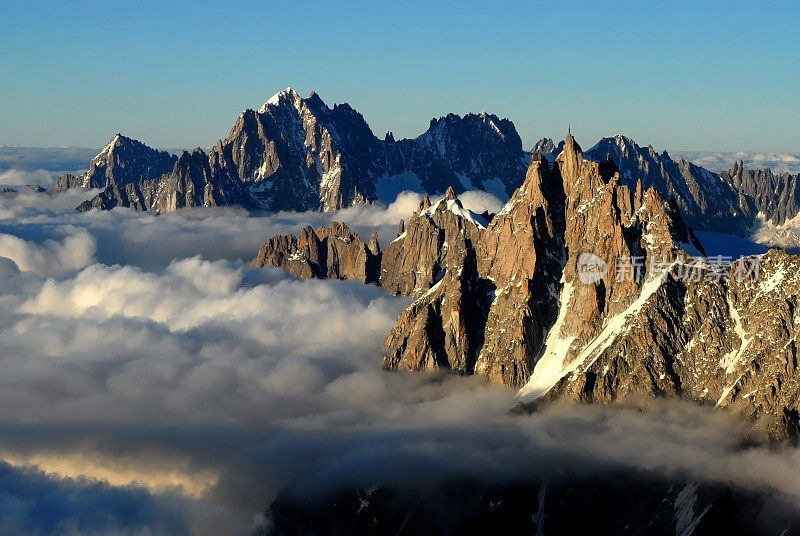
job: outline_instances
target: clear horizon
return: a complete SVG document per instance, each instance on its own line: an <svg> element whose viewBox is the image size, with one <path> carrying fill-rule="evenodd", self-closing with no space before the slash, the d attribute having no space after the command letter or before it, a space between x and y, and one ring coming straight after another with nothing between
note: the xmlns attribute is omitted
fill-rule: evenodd
<svg viewBox="0 0 800 536"><path fill-rule="evenodd" d="M275 92L292 85L303 97L315 90L329 106L346 101L363 115L378 138L391 129L397 138L414 137L427 130L430 119L451 113L487 112L513 120L527 149L541 137L561 138L569 123L584 144L618 132L659 150L800 152L800 103L795 92L800 80L800 50L792 30L800 14L800 5L786 2L729 4L721 2L650 4L619 2L610 7L581 1L551 6L504 2L499 5L448 2L430 6L412 2L376 5L359 3L297 5L244 3L235 7L174 1L167 6L148 2L129 7L84 1L79 11L70 5L11 1L4 6L0 66L5 75L0 102L0 145L99 147L118 131L155 147L209 147L226 134L242 109L257 108Z"/></svg>

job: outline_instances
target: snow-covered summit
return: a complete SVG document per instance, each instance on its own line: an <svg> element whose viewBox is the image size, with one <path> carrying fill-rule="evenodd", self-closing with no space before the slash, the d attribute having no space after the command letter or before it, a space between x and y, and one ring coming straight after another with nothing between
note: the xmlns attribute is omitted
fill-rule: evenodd
<svg viewBox="0 0 800 536"><path fill-rule="evenodd" d="M258 111L262 113L266 112L269 106L279 106L283 100L289 100L293 102L301 96L290 86L285 89L275 94L266 101Z"/></svg>
<svg viewBox="0 0 800 536"><path fill-rule="evenodd" d="M110 158L112 153L114 149L122 139L129 140L126 138L119 133L118 133L112 137L100 151L97 155L94 156L91 162L102 162L106 161Z"/></svg>

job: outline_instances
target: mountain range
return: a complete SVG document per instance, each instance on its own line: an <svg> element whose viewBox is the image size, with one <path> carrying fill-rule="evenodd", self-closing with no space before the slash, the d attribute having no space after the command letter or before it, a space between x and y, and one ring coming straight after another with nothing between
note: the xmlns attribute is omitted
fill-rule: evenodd
<svg viewBox="0 0 800 536"><path fill-rule="evenodd" d="M669 170L692 170L687 162L671 168L667 155L651 154L661 173L623 176L615 160L625 155L623 138L605 140L584 154L569 132L561 144L543 142L534 156L521 186L496 214L476 214L465 207L452 187L434 203L426 195L408 221L398 222L397 236L381 250L376 233L366 243L343 223L268 239L251 262L254 267L279 266L302 278L340 278L380 285L388 292L415 300L400 314L381 348L385 370L441 372L482 377L487 382L517 389L518 413L536 412L545 404L558 402L646 407L650 398L676 398L733 412L778 444L800 440L800 371L797 352L800 332L800 258L778 249L725 262L706 256L702 243L685 223L678 196L665 197L655 185L669 185ZM400 530L454 534L483 534L488 532L681 534L796 533L796 510L766 507L768 492L751 492L678 474L663 478L644 471L627 472L603 478L556 476L540 482L521 481L498 486L464 478L420 485L338 489L309 497L286 490L268 507L269 534L396 534Z"/></svg>
<svg viewBox="0 0 800 536"><path fill-rule="evenodd" d="M254 266L282 266L299 277L336 277L378 283L392 294L412 297L415 301L398 317L383 346L385 369L418 371L442 370L485 377L488 381L517 389L522 405L547 399L575 402L618 403L650 397L675 396L710 405L732 408L752 423L759 422L775 439L798 437L800 429L800 374L797 357L797 339L800 322L800 258L775 248L766 254L722 262L707 257L695 233L685 225L679 204L639 178L631 189L613 159L591 160L569 134L554 162L535 156L520 187L496 215L478 215L463 207L453 188L434 204L426 196L407 224L400 222L398 236L381 250L375 235L367 245L345 225L336 223L329 229L305 229L300 237L275 237L265 243L253 261Z"/></svg>
<svg viewBox="0 0 800 536"><path fill-rule="evenodd" d="M442 193L451 183L460 191L482 189L506 199L521 182L529 160L513 123L487 113L450 116L432 120L428 130L418 138L396 141L389 132L382 141L373 134L362 115L345 103L329 108L315 92L303 99L289 87L268 100L260 109L243 111L226 137L206 153L200 147L175 157L153 149L117 133L90 163L89 170L80 176L63 175L56 184L58 190L76 187L104 188L103 192L77 208L82 211L94 208L108 209L118 206L164 212L187 206L239 205L254 210L335 210L358 202L391 201L402 189Z"/></svg>
<svg viewBox="0 0 800 536"><path fill-rule="evenodd" d="M545 137L527 152L512 122L487 113L448 116L432 120L427 131L415 139L395 140L391 132L380 140L372 132L362 115L346 103L328 107L315 92L304 99L290 87L270 98L260 109L242 111L227 136L206 152L199 148L174 156L117 133L90 162L88 171L78 176L67 174L58 179L56 190L79 187L104 189L101 193L77 207L79 211L125 206L140 210L164 212L187 206L236 205L255 210L334 210L357 203L378 201L391 202L401 190L409 190L440 195L451 185L457 193L476 189L490 192L504 202L522 182L532 154L552 161L564 145ZM620 182L632 188L640 178L644 188L653 188L674 199L687 225L692 229L749 237L766 225L782 230L800 211L800 188L797 174L748 168L739 160L728 170L716 173L681 158L674 161L666 151L659 153L652 146L642 147L629 138L621 135L604 138L585 152L588 159L613 161L620 171Z"/></svg>
<svg viewBox="0 0 800 536"><path fill-rule="evenodd" d="M747 236L763 221L780 227L800 212L798 175L745 168L740 162L718 174L620 136L604 138L584 152L569 132L562 143L544 138L526 153L512 122L484 113L433 119L427 132L412 140L376 139L360 114L346 104L327 107L314 92L305 100L290 88L269 99L259 110L244 110L227 136L206 153L200 149L174 156L117 134L80 176L64 175L58 188L88 187L105 189L77 209L124 207L165 212L184 206L235 204L261 210L333 210L355 203L390 200L403 188L445 193L435 204L426 196L408 222L399 221L397 236L382 248L377 234L365 242L344 223L268 239L253 260L253 266L282 266L299 277L354 279L383 286L391 294L413 297L415 301L401 314L384 342L384 366L391 370L443 370L473 375L520 390L520 401L550 398L609 403L637 397L675 395L699 402L734 407L749 420L762 422L774 437L795 437L800 429L800 377L797 373L798 258L779 250L718 265L708 260L695 231L713 231ZM497 214L476 214L464 207L457 194L478 187L509 201ZM602 277L584 281L588 269L604 270Z"/></svg>
<svg viewBox="0 0 800 536"><path fill-rule="evenodd" d="M560 143L545 137L526 152L512 122L486 113L433 119L427 132L409 141L375 137L363 117L346 103L329 108L315 93L304 99L288 88L256 110L244 110L226 138L210 149L172 155L118 134L110 140L83 175L62 175L57 188L102 188L102 192L77 209L125 207L162 212L189 206L239 205L252 210L334 210L357 203L391 202L402 189L427 193L412 214L398 222L396 235L384 241L374 232L365 241L344 222L267 238L252 260L252 267L281 267L299 278L348 279L382 287L387 293L412 299L386 335L381 350L382 365L387 371L448 373L475 377L516 391L516 412L527 413L553 402L637 406L656 398L674 398L735 413L776 444L800 440L800 368L797 355L800 330L800 258L777 248L736 259L708 256L700 234L710 232L751 237L765 227L782 230L800 215L798 175L747 168L741 161L718 173L619 135L605 138L584 151L569 131ZM440 529L444 533L475 534L497 529L541 531L547 517L550 530L587 532L601 519L606 532L692 534L703 519L711 532L741 528L761 513L762 497L703 483L631 473L607 482L552 482L558 501L545 502L548 484L523 483L494 489L475 482L448 482L421 499L420 490L402 488L339 490L308 503L287 492L278 497L267 513L276 534L320 533L394 533L407 526L413 533L439 523L467 523ZM497 213L474 213L459 198L459 193L478 188L506 202ZM574 517L574 508L591 515Z"/></svg>

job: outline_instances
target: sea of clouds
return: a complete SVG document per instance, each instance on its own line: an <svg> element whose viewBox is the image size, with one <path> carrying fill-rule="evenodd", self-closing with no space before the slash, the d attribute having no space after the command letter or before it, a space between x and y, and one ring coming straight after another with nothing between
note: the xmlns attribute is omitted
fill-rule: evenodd
<svg viewBox="0 0 800 536"><path fill-rule="evenodd" d="M93 149L78 147L17 147L0 145L0 172L14 170L14 172L25 172L29 173L38 171L38 183L46 187L55 177L40 172L44 170L58 172L78 170L86 167L86 163L99 152L97 147Z"/></svg>
<svg viewBox="0 0 800 536"><path fill-rule="evenodd" d="M406 192L390 205L363 205L332 213L283 213L261 216L230 208L189 209L158 216L124 209L75 213L73 208L92 192L40 193L24 189L0 197L0 534L57 534L247 534L263 521L262 512L285 487L310 490L435 481L459 476L502 482L512 478L544 479L554 471L587 475L627 467L769 491L800 507L800 453L794 448L769 448L747 441L753 432L728 413L677 402L651 401L646 411L630 408L549 406L529 416L512 413L515 392L486 385L477 378L383 372L379 347L408 299L389 296L380 287L344 281L297 280L278 269L250 269L248 263L266 237L344 220L364 236L377 228L384 244L393 239L399 217L408 219L420 196ZM500 202L485 193L462 195L463 204L476 211L497 210ZM0 183L26 184L27 172L7 171Z"/></svg>
<svg viewBox="0 0 800 536"><path fill-rule="evenodd" d="M740 151L734 152L691 151L669 151L676 158L682 157L694 163L712 171L719 172L731 169L736 161L741 160L748 169L758 169L769 168L776 174L788 172L793 174L800 173L800 155L787 153L771 152Z"/></svg>

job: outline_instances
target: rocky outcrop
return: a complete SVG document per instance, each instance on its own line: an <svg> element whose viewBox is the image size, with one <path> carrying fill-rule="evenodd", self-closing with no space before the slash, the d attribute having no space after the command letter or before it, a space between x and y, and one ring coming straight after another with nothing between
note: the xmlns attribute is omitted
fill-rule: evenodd
<svg viewBox="0 0 800 536"><path fill-rule="evenodd" d="M639 266L646 268L656 263L670 262L685 251L699 252L700 245L683 224L676 208L668 202L654 189L643 190L640 182L634 191L619 182L620 178L615 164L609 160L599 163L585 159L572 137L568 135L562 152L556 161L562 176L566 196L564 244L564 265L559 292L560 313L548 335L528 388L535 393L550 388L549 384L572 361L574 352L602 333L606 319L620 314L633 304L641 293L643 282L649 274L636 272ZM597 274L586 271L593 268L599 270Z"/></svg>
<svg viewBox="0 0 800 536"><path fill-rule="evenodd" d="M753 422L760 422L773 437L796 436L800 422L797 412L800 384L797 370L798 298L800 291L800 258L772 249L762 257L739 260L718 280L715 268L707 264L689 265L679 260L673 263L663 276L656 276L645 284L633 303L622 312L604 319L601 332L584 342L568 339L569 330L562 330L560 338L553 338L554 347L568 343L570 349L548 385L537 369L522 394L572 401L613 403L653 396L675 396L734 409Z"/></svg>
<svg viewBox="0 0 800 536"><path fill-rule="evenodd" d="M731 169L716 173L681 158L674 161L666 151L658 152L651 146L641 147L628 137L617 135L603 138L584 153L587 158L599 162L607 158L613 161L620 170L620 183L634 190L637 182L641 181L644 189L653 187L665 196L674 200L686 224L692 229L749 237L760 228L763 220L776 228L800 215L800 191L798 174L774 173L769 169L749 169L739 160ZM563 149L563 141L557 147L550 138L542 138L531 150L532 154L539 154L552 161ZM768 243L783 244L785 240L770 239L768 235L760 238ZM797 246L792 240L789 245Z"/></svg>
<svg viewBox="0 0 800 536"><path fill-rule="evenodd" d="M250 265L254 267L282 267L299 278L327 278L356 280L366 283L378 283L381 253L377 233L373 233L367 245L343 223L333 222L329 228L317 228L305 227L298 237L291 235L278 235L271 238L262 246Z"/></svg>
<svg viewBox="0 0 800 536"><path fill-rule="evenodd" d="M477 357L483 341L483 334L494 285L479 273L476 244L485 228L485 222L463 207L453 190L449 189L445 198L432 205L426 197L412 217L405 232L386 247L381 268L381 283L389 292L417 297L416 301L401 314L384 345L384 366L389 369L426 370L441 368L464 374L473 373Z"/></svg>
<svg viewBox="0 0 800 536"><path fill-rule="evenodd" d="M563 250L565 192L560 170L542 158L534 158L523 184L490 224L479 245L482 272L495 286L484 332L484 343L479 353L474 372L485 376L491 381L511 386L520 386L527 381L540 350L547 329L555 319L557 308L555 294L564 261Z"/></svg>
<svg viewBox="0 0 800 536"><path fill-rule="evenodd" d="M615 185L616 173L606 184L599 165L583 160L579 152L570 151L569 139L559 160L567 196L565 245L567 254L560 297L560 310L528 383L521 390L522 397L610 403L623 402L649 396L678 396L701 402L733 407L753 422L760 421L774 438L795 434L800 423L796 408L800 390L796 373L797 305L800 288L800 259L775 249L762 257L745 258L727 266L698 256L700 249L682 223L676 206L664 202L655 190L631 192L627 187ZM587 277L585 254L597 265L608 267L602 278Z"/></svg>
<svg viewBox="0 0 800 536"><path fill-rule="evenodd" d="M354 204L379 200L391 202L400 191L409 189L421 192L443 192L448 185L453 185L458 193L467 189L485 189L505 199L522 182L527 164L520 137L511 122L486 113L448 116L432 120L428 131L416 138L396 141L391 135L382 140L375 137L361 114L345 103L328 107L315 92L305 99L290 88L271 97L259 110L243 111L226 137L205 153L199 149L176 157L153 150L140 143L118 135L92 160L90 170L80 177L65 174L58 182L58 189L77 187L105 188L104 192L81 206L79 210L128 206L135 209L164 212L187 206L238 205L249 209L270 210L333 210Z"/></svg>
<svg viewBox="0 0 800 536"><path fill-rule="evenodd" d="M457 266L464 260L463 253L457 246L464 244L471 245L486 226L486 221L481 217L464 208L451 186L443 199L432 205L428 197L424 197L418 209L412 216L407 226L402 223L397 228L403 227L403 232L385 248L381 265L381 284L391 294L417 297L426 292L441 279L447 266Z"/></svg>

